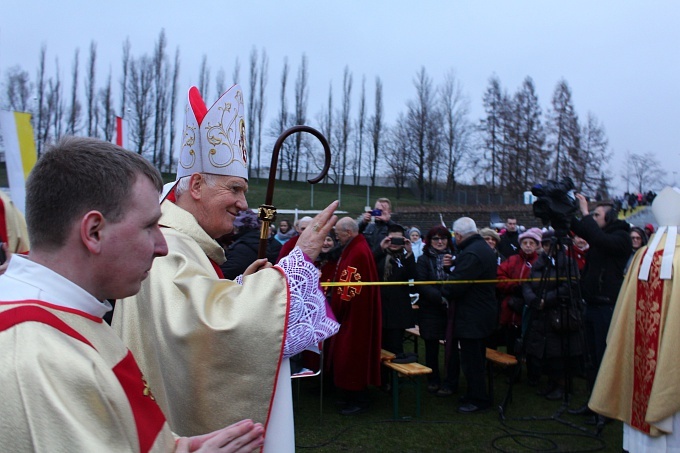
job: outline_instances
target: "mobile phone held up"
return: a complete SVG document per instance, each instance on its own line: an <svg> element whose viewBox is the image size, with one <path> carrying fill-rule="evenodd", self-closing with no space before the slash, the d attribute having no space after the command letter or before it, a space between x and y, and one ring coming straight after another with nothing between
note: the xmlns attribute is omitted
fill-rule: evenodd
<svg viewBox="0 0 680 453"><path fill-rule="evenodd" d="M402 237L392 237L391 240L391 245L404 245L404 238Z"/></svg>
<svg viewBox="0 0 680 453"><path fill-rule="evenodd" d="M371 216L376 217L378 217L382 215L382 210L380 209L374 209L370 211Z"/></svg>

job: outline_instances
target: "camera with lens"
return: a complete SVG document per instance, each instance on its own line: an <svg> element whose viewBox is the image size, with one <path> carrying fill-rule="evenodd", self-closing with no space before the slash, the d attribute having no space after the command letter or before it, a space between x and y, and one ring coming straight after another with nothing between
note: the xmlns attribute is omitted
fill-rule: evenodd
<svg viewBox="0 0 680 453"><path fill-rule="evenodd" d="M555 230L557 236L566 236L570 227L572 217L578 213L579 209L574 190L575 188L572 178L566 177L560 181L550 180L543 184L538 184L531 188L531 192L538 198L533 204L534 216L541 219L544 225L550 224Z"/></svg>

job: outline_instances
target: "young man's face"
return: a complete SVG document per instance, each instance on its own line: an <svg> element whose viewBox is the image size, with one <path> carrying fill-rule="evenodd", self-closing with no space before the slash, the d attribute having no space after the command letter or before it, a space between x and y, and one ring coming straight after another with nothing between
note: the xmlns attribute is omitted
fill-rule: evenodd
<svg viewBox="0 0 680 453"><path fill-rule="evenodd" d="M154 258L167 255L168 249L165 239L160 230L158 223L161 213L158 198L158 192L150 180L144 176L138 176L132 188L132 194L124 216L120 221L114 223L104 220L104 226L100 232L101 244L101 255L109 264L107 276L100 286L104 298L114 298L118 299L134 295L139 291L142 281L148 277Z"/></svg>
<svg viewBox="0 0 680 453"><path fill-rule="evenodd" d="M508 218L506 222L506 227L507 231L513 232L517 231L517 220L513 218Z"/></svg>

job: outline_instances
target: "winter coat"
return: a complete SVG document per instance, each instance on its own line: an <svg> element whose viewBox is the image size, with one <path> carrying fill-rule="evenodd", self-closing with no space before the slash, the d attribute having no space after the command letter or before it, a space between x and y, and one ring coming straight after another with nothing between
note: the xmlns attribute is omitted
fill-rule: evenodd
<svg viewBox="0 0 680 453"><path fill-rule="evenodd" d="M522 285L523 295L528 308L524 315L528 326L524 339L527 354L540 358L555 358L581 355L583 351L583 324L581 316L582 308L578 293L578 269L575 259L567 260L564 251L559 251L555 260L542 252L531 268L530 278L546 280L527 282ZM542 308L540 300L545 301Z"/></svg>
<svg viewBox="0 0 680 453"><path fill-rule="evenodd" d="M232 280L243 273L249 265L253 263L257 258L259 246L259 239L260 231L255 229L249 229L242 233L226 250L226 256L227 260L220 266L226 279Z"/></svg>
<svg viewBox="0 0 680 453"><path fill-rule="evenodd" d="M445 335L447 319L447 310L442 293L443 285L419 285L416 287L419 294L418 307L418 323L421 336L424 340L441 340L445 339ZM437 259L438 251L430 247L426 247L423 253L417 262L417 274L416 281L438 281L440 275L444 275L445 270L437 271ZM452 254L451 250L447 249L440 254Z"/></svg>
<svg viewBox="0 0 680 453"><path fill-rule="evenodd" d="M412 307L410 295L411 287L404 285L396 285L392 286L380 286L382 305L382 329L405 329L415 326L415 311ZM402 253L393 256L392 254L382 251L377 257L377 270L380 281L401 282L416 278L416 263L412 253L407 255ZM387 279L384 278L385 272L385 267L388 262L391 262L391 273Z"/></svg>
<svg viewBox="0 0 680 453"><path fill-rule="evenodd" d="M388 234L388 226L396 224L390 220L386 222L376 220L374 223L367 223L359 222L359 230L365 237L374 256L377 260L382 250L380 245L382 241Z"/></svg>
<svg viewBox="0 0 680 453"><path fill-rule="evenodd" d="M538 258L537 252L527 256L521 249L519 254L510 256L507 260L500 264L497 271L497 278L502 281L497 283L497 290L501 297L500 315L499 326L521 326L522 317L522 313L524 309L525 303L522 291L522 283L508 280L526 279L530 276L533 264Z"/></svg>
<svg viewBox="0 0 680 453"><path fill-rule="evenodd" d="M446 334L453 333L453 338L468 339L485 339L493 332L497 324L498 308L494 283L464 283L444 285L442 294L450 301L447 330L454 329ZM448 280L496 280L497 268L495 255L484 239L478 234L474 234L457 245L459 252L456 256L455 266Z"/></svg>
<svg viewBox="0 0 680 453"><path fill-rule="evenodd" d="M519 244L519 231L509 232L511 231L507 231L501 236L501 240L497 247L498 251L503 257L508 258L513 255L518 254L520 249Z"/></svg>
<svg viewBox="0 0 680 453"><path fill-rule="evenodd" d="M589 214L581 220L572 220L571 229L579 236L585 239L590 246L581 279L581 288L582 296L588 305L615 305L624 277L624 271L632 250L632 242L630 238L630 227L627 222L620 220L615 220L601 229Z"/></svg>

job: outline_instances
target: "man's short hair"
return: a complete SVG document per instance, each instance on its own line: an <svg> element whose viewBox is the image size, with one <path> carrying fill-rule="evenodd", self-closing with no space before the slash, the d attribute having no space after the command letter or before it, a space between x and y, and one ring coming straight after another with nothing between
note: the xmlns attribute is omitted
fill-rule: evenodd
<svg viewBox="0 0 680 453"><path fill-rule="evenodd" d="M178 197L187 191L189 188L191 177L187 176L180 179L174 189L175 197ZM210 187L215 187L217 184L217 175L206 173L200 173L206 185Z"/></svg>
<svg viewBox="0 0 680 453"><path fill-rule="evenodd" d="M390 212L392 211L392 207L391 202L388 198L381 197L383 198L379 198L376 200L376 204L379 203L386 204L388 207Z"/></svg>
<svg viewBox="0 0 680 453"><path fill-rule="evenodd" d="M114 223L122 219L125 213L125 209L132 196L132 187L139 175L149 178L160 193L163 183L160 172L149 162L140 155L122 148L114 144L93 138L68 136L63 138L49 149L38 161L30 174L27 182L26 209L26 217L32 248L55 249L63 246L66 242L72 222L90 210L97 210L109 221Z"/></svg>
<svg viewBox="0 0 680 453"><path fill-rule="evenodd" d="M473 219L469 217L461 217L455 221L452 228L454 232L463 236L467 236L471 234L477 233L477 228L475 223Z"/></svg>

